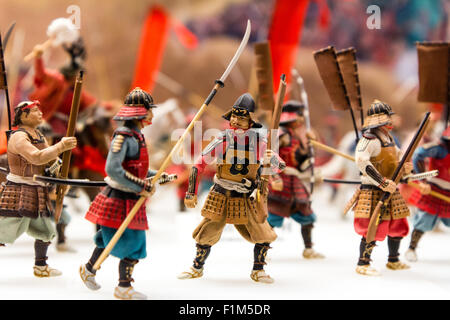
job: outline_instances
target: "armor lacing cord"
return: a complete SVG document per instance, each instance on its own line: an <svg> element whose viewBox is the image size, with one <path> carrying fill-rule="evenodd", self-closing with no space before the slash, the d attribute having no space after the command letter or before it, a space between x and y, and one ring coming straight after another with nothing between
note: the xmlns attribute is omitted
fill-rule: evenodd
<svg viewBox="0 0 450 320"><path fill-rule="evenodd" d="M138 262L140 260L134 260L126 258L125 259L121 259L119 263L119 282L118 286L123 287L130 287L132 282L135 280L131 277L134 269L134 267Z"/></svg>
<svg viewBox="0 0 450 320"><path fill-rule="evenodd" d="M411 235L411 241L409 247L409 249L415 250L421 238L424 233L423 231L416 229L414 229Z"/></svg>
<svg viewBox="0 0 450 320"><path fill-rule="evenodd" d="M402 237L392 237L388 236L388 248L389 252L388 261L391 262L398 262L399 260L399 255L400 255L398 251L400 246L400 243L402 239Z"/></svg>
<svg viewBox="0 0 450 320"><path fill-rule="evenodd" d="M196 246L197 249L196 256L193 262L193 267L197 269L201 269L204 265L206 260L209 255L211 250L211 246L209 245L201 245L197 243Z"/></svg>
<svg viewBox="0 0 450 320"><path fill-rule="evenodd" d="M145 180L139 178L130 173L131 172L125 171L125 177L129 180L141 186L145 186Z"/></svg>
<svg viewBox="0 0 450 320"><path fill-rule="evenodd" d="M372 260L370 259L373 250L376 245L376 241L373 241L369 243L366 243L366 239L364 237L361 239L360 248L360 255L357 266L358 265L369 265Z"/></svg>
<svg viewBox="0 0 450 320"><path fill-rule="evenodd" d="M269 243L256 243L254 249L254 259L253 270L263 270L264 265L266 265L265 259L267 255L268 250L271 248Z"/></svg>
<svg viewBox="0 0 450 320"><path fill-rule="evenodd" d="M50 242L45 242L41 240L36 240L34 244L35 254L35 265L38 266L45 266L47 265L46 260L48 259L47 254L48 247L50 244Z"/></svg>

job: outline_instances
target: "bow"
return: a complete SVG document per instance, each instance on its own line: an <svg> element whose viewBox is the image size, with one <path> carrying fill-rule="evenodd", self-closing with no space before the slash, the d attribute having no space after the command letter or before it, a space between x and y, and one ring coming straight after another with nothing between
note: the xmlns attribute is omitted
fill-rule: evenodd
<svg viewBox="0 0 450 320"><path fill-rule="evenodd" d="M74 136L75 132L75 127L79 109L81 97L81 92L83 80L83 71L80 71L80 75L76 78L73 96L70 114L69 119L68 127L66 136L69 137ZM62 211L63 204L64 192L67 187L58 185L56 189L56 202L54 215L55 219L55 222L58 222ZM67 179L69 170L71 154L71 150L63 152L62 159L62 163L60 177L58 178Z"/></svg>

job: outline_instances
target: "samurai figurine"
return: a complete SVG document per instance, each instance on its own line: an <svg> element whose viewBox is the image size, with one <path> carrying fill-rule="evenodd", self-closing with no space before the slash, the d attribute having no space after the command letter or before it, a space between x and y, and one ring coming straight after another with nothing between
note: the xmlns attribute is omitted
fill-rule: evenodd
<svg viewBox="0 0 450 320"><path fill-rule="evenodd" d="M439 220L448 228L450 225L450 203L431 194L431 191L435 192L450 198L450 174L449 170L450 164L450 126L443 133L438 143L431 142L420 147L414 152L412 159L415 173L419 173L425 171L426 165L426 161L429 160L428 170L438 170L438 176L430 178L428 181L419 183L420 189L413 191L409 199L410 203L417 207L417 212L414 216L413 221L413 229L410 242L409 247L405 255L407 260L413 262L417 261L416 249L419 242L424 233L432 230Z"/></svg>
<svg viewBox="0 0 450 320"><path fill-rule="evenodd" d="M178 279L190 279L203 277L204 264L210 253L212 246L218 242L224 229L227 224L232 224L245 239L254 244L254 259L253 268L250 275L251 279L257 282L270 283L274 281L264 270L266 254L270 247L270 243L274 241L277 236L266 220L267 212L263 212L252 197L258 191L267 192L267 182L263 183L260 173L262 168L261 162L271 165L269 170L277 171L284 169L285 164L280 157L270 150L266 150L267 145L261 134L255 129L263 127L252 119L251 114L255 108L255 103L250 93L245 93L238 98L230 110L221 117L229 121L229 129L224 131L203 150L200 160L192 167L189 182L189 187L185 197L186 208L194 208L197 204L197 192L200 175L209 162L217 160L217 171L214 177L214 184L211 188L201 211L204 218L193 232L197 250L193 264L189 270L179 274Z"/></svg>
<svg viewBox="0 0 450 320"><path fill-rule="evenodd" d="M96 271L93 266L134 205L141 196L150 197L155 190L149 178L156 173L149 169L149 161L147 148L144 136L141 132L142 128L151 124L153 116L152 109L156 107L150 94L136 87L126 97L123 105L112 120L123 121L123 125L118 127L114 132L105 168L107 175L105 179L107 186L96 197L90 206L86 215L87 220L100 226L94 237L95 248L88 262L80 267L79 272L82 280L87 287L92 290L99 290L100 286L95 279ZM147 299L146 295L135 290L131 285L134 266L142 259L146 257L146 236L145 231L148 227L145 205L142 205L112 250L110 254L120 259L119 266L119 282L114 291L114 296L119 299L128 300L140 300Z"/></svg>
<svg viewBox="0 0 450 320"><path fill-rule="evenodd" d="M15 108L15 114L13 124L17 129L12 131L8 143L7 156L10 171L6 178L6 182L0 186L0 244L11 244L25 232L35 239L34 246L35 254L34 275L38 277L50 277L62 275L60 271L50 267L46 264L48 247L56 234L51 217L53 210L49 197L49 188L45 183L33 180L33 175L43 175L47 165L51 165L58 160L58 155L65 151L70 150L76 147L77 141L75 137L64 137L56 145L49 146L44 136L37 128L43 120L39 101L25 101L18 104Z"/></svg>
<svg viewBox="0 0 450 320"><path fill-rule="evenodd" d="M311 208L310 194L302 180L309 179L310 175L309 168L311 164L307 143L308 143L306 134L301 135L298 131L303 125L304 121L303 113L304 105L297 101L291 100L284 104L280 118L279 143L279 154L286 164L286 168L279 175L272 179L269 185L268 210L268 223L273 227L281 227L285 218L291 218L301 225L301 233L305 248L303 252L303 258L310 259L324 258L324 256L313 249L312 234L313 225L317 218Z"/></svg>
<svg viewBox="0 0 450 320"><path fill-rule="evenodd" d="M395 183L390 179L399 163L400 157L400 152L390 132L393 128L392 118L393 112L391 107L386 103L376 100L370 106L363 127L363 135L356 147L355 156L356 162L361 174L361 185L347 206L347 212L354 204L354 226L356 233L362 236L360 244L360 255L357 265L356 272L363 275L379 275L379 272L370 265L372 251L378 241L382 241L387 237L389 253L386 268L393 270L409 269L409 265L402 263L399 259L399 249L401 241L409 232L408 220L409 210L405 201L399 192ZM391 199L382 210L381 218L375 236L375 240L367 243L366 239L370 218L383 192L388 192L392 194ZM411 162L405 162L403 175L411 173L413 167Z"/></svg>

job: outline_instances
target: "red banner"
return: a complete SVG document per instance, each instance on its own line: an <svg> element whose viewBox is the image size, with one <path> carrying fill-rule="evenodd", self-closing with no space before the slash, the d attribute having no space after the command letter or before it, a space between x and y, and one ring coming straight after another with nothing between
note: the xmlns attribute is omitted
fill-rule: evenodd
<svg viewBox="0 0 450 320"><path fill-rule="evenodd" d="M161 63L169 32L169 24L170 20L167 14L163 8L159 6L154 6L150 9L142 30L141 37L140 46L139 46L134 78L131 89L138 87L146 91L152 91L157 73Z"/></svg>
<svg viewBox="0 0 450 320"><path fill-rule="evenodd" d="M308 6L310 0L276 0L268 36L270 44L273 68L273 79L274 93L278 91L279 80L282 73L286 74L286 80L289 84L291 76L291 70L294 65L299 45L301 32Z"/></svg>

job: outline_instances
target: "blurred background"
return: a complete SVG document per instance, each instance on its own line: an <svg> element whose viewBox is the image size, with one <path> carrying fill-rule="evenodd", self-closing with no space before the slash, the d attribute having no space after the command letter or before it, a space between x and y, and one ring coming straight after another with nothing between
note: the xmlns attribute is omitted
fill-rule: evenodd
<svg viewBox="0 0 450 320"><path fill-rule="evenodd" d="M249 44L227 81L225 87L213 101L214 106L205 116L204 125L221 128L220 114L228 109L240 94L248 90L252 65L254 58L253 43L268 39L276 10L277 0L198 0L130 1L46 0L37 1L23 0L0 0L0 29L3 36L13 20L17 23L4 53L12 106L24 100L33 89L33 61L25 62L23 58L34 46L47 40L46 30L51 21L60 17L71 18L74 11L66 11L75 5L79 8L80 32L85 44L86 55L85 66L86 72L84 88L98 100L110 102L117 107L136 81L140 55L145 50L154 61L154 74L143 89L149 90L157 104L175 98L177 107L185 117L199 108L235 52L244 33L247 19L253 24ZM402 140L404 130L413 129L427 108L439 112L443 109L442 105L417 103L417 62L416 41L446 41L449 36L448 14L450 2L442 0L401 0L395 1L359 0L296 0L291 2L301 6L302 19L292 62L304 79L310 103L312 124L328 144L335 145L346 132L353 129L348 112L334 111L313 59L313 51L332 45L338 50L352 47L356 49L363 104L365 110L375 98L388 102L400 116L397 125L402 129L398 136ZM161 36L160 45L157 49L145 47L145 27L155 10L163 21L153 32ZM57 70L70 59L60 45L44 51L45 67ZM371 4L380 7L380 29L369 29L368 22L372 13L366 11ZM290 33L290 15L286 14L286 33ZM2 116L3 131L7 124ZM184 121L178 119L178 126Z"/></svg>

